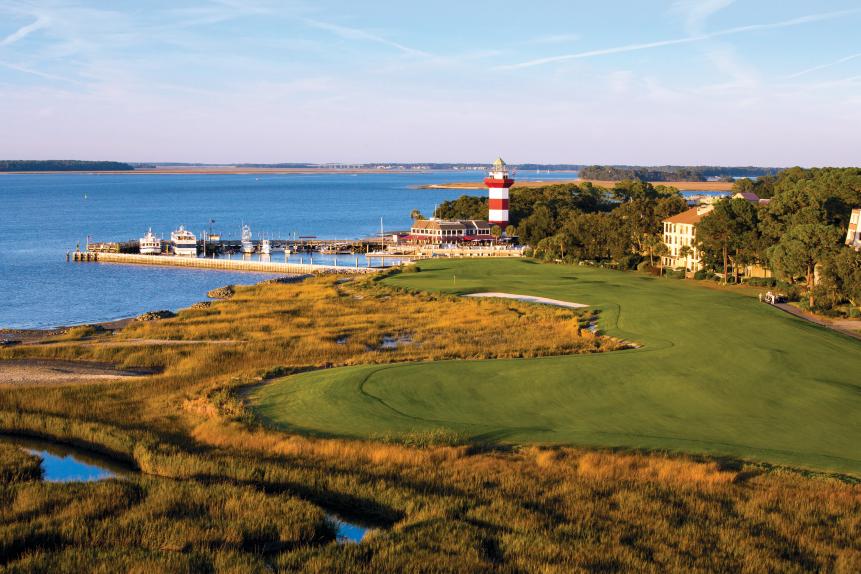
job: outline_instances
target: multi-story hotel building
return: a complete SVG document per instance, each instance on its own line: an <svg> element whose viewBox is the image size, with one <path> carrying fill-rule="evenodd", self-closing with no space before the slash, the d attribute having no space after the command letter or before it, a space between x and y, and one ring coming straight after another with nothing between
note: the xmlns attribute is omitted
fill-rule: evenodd
<svg viewBox="0 0 861 574"><path fill-rule="evenodd" d="M661 258L664 267L684 269L690 272L699 271L702 267L702 261L699 251L696 246L696 227L703 217L712 211L715 207L708 205L692 208L667 219L663 220L663 239L669 253Z"/></svg>

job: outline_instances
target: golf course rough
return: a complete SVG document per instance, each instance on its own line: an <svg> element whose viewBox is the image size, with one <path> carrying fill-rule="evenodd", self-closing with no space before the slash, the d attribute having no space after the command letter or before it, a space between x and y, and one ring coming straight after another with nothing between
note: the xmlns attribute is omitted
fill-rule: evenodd
<svg viewBox="0 0 861 574"><path fill-rule="evenodd" d="M600 311L600 328L607 334L642 344L643 348L608 353L529 359L433 362L336 368L286 377L259 388L250 399L267 422L290 431L327 436L356 437L392 436L441 428L489 441L655 449L727 456L861 476L861 342L798 319L750 297L682 281L583 266L544 265L528 260L493 260L438 260L422 262L422 273L399 274L385 280L399 287L455 293L500 292L532 295L589 304Z"/></svg>

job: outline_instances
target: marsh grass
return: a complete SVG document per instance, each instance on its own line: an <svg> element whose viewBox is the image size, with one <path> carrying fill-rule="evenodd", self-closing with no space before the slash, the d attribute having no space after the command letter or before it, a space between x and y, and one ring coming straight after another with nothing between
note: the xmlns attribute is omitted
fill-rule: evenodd
<svg viewBox="0 0 861 574"><path fill-rule="evenodd" d="M448 358L479 358L607 351L621 343L583 331L592 314L519 303L402 292L369 280L340 283L328 276L303 283L237 287L232 297L203 308L184 310L175 318L130 325L105 344L88 336L5 350L0 356L89 360L160 369L156 375L122 383L0 390L0 431L47 438L92 449L130 463L145 475L88 484L46 484L35 480L32 458L0 447L0 567L6 571L257 572L268 570L323 572L552 572L861 571L861 486L846 481L761 466L665 454L540 447L500 449L468 443L459 435L442 431L408 434L406 439L353 440L312 438L262 427L244 407L241 390L265 378L339 365ZM381 529L360 545L338 546L324 510L378 525ZM381 352L382 337L406 333L413 343ZM162 340L221 341L216 344L147 344Z"/></svg>
<svg viewBox="0 0 861 574"><path fill-rule="evenodd" d="M32 480L41 480L43 473L39 457L29 454L16 445L3 442L0 438L0 483L9 483Z"/></svg>

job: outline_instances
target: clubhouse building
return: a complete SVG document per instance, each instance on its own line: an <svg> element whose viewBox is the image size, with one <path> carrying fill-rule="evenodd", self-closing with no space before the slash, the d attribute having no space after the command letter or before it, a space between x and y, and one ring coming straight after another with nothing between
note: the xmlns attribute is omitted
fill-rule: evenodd
<svg viewBox="0 0 861 574"><path fill-rule="evenodd" d="M450 220L429 219L427 220L417 220L413 222L410 233L405 239L408 243L423 245L468 244L479 245L496 241L491 232L492 225L488 222L479 220Z"/></svg>

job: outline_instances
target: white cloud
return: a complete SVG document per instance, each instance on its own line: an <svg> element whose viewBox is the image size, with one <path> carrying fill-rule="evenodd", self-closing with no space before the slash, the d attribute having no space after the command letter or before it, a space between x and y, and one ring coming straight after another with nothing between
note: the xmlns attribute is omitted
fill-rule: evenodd
<svg viewBox="0 0 861 574"><path fill-rule="evenodd" d="M626 70L621 70L610 73L607 78L608 84L610 92L616 95L626 95L631 91L632 85L635 79L635 76L633 72Z"/></svg>
<svg viewBox="0 0 861 574"><path fill-rule="evenodd" d="M673 10L682 14L685 21L685 29L690 36L698 36L704 33L707 21L712 15L724 9L733 4L736 0L677 0L673 6Z"/></svg>
<svg viewBox="0 0 861 574"><path fill-rule="evenodd" d="M639 51L669 46L695 43L713 39L757 31L762 31L792 27L815 22L830 20L861 12L861 8L847 10L814 14L772 23L745 25L693 36L644 43L624 45L615 47L541 58L519 63L499 66L500 70L525 68L578 59L592 58L600 56Z"/></svg>
<svg viewBox="0 0 861 574"><path fill-rule="evenodd" d="M41 16L39 16L31 23L20 28L11 34L0 40L0 47L7 46L19 41L34 32L45 27L49 24L49 19Z"/></svg>
<svg viewBox="0 0 861 574"><path fill-rule="evenodd" d="M427 57L433 57L427 52L406 46L365 30L306 18L304 21L308 26L331 32L344 39L359 40L373 42L394 48L408 55Z"/></svg>
<svg viewBox="0 0 861 574"><path fill-rule="evenodd" d="M833 67L855 59L861 58L861 53L857 53L839 59L835 61L812 67L797 72L784 77L784 79L792 79L796 78L821 70Z"/></svg>

